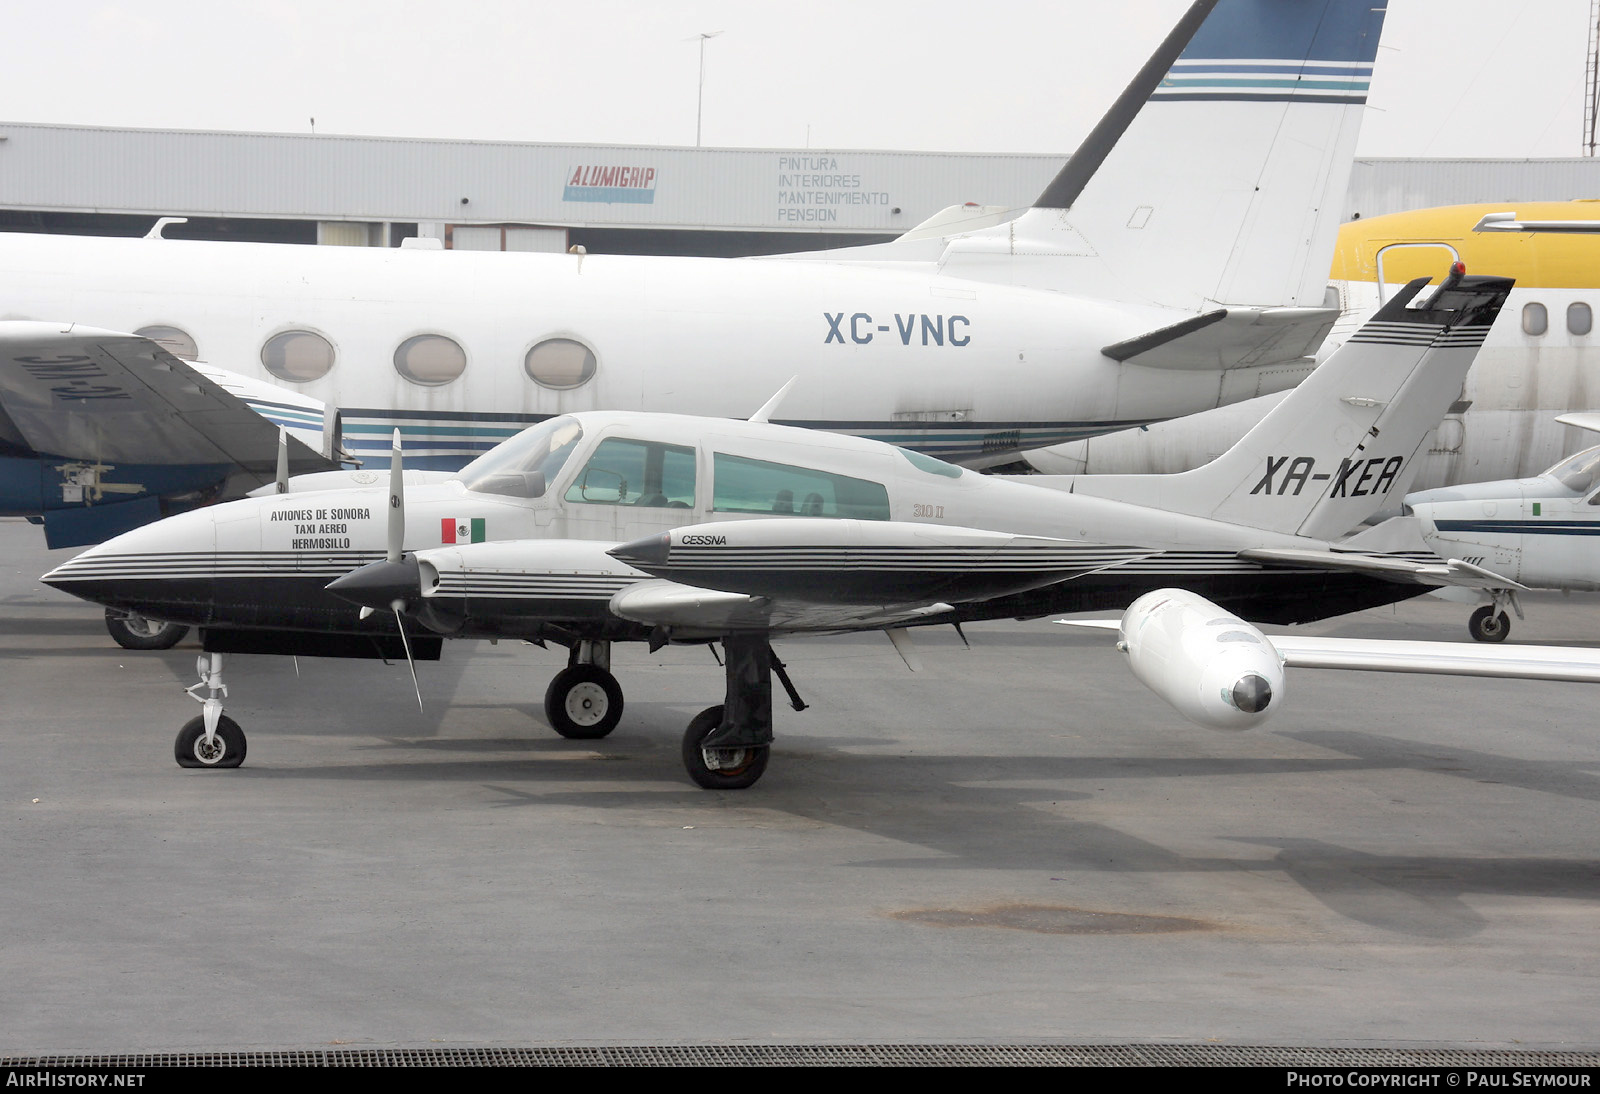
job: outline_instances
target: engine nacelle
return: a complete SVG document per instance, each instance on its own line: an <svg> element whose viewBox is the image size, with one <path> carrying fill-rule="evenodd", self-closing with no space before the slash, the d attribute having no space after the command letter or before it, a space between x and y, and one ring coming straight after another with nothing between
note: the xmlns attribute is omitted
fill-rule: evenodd
<svg viewBox="0 0 1600 1094"><path fill-rule="evenodd" d="M1285 688L1282 656L1260 630L1193 592L1163 588L1140 597L1123 613L1118 648L1127 653L1134 676L1187 718L1206 727L1243 730L1262 723L1284 700Z"/></svg>

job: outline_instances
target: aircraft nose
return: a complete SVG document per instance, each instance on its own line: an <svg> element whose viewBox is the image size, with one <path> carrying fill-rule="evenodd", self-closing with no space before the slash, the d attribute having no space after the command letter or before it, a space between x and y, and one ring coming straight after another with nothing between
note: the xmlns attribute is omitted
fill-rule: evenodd
<svg viewBox="0 0 1600 1094"><path fill-rule="evenodd" d="M399 562L380 561L360 567L342 576L325 586L326 590L341 598L361 606L384 611L390 610L396 600L411 601L419 597L421 590L420 566L415 554L405 554Z"/></svg>
<svg viewBox="0 0 1600 1094"><path fill-rule="evenodd" d="M670 533L661 533L642 538L611 549L606 553L612 557L630 564L659 565L667 562L671 541Z"/></svg>
<svg viewBox="0 0 1600 1094"><path fill-rule="evenodd" d="M209 537L201 536L188 526L196 523L190 513L181 518L174 518L133 529L86 550L43 575L40 580L51 587L100 603L116 602L117 607L137 590L147 590L189 576L181 552L198 542L205 551L212 547ZM184 520L185 529L175 533L168 527Z"/></svg>

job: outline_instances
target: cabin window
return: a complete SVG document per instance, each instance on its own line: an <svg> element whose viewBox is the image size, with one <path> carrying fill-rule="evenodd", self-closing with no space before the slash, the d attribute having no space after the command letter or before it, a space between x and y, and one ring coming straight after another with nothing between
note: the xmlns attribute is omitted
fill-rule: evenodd
<svg viewBox="0 0 1600 1094"><path fill-rule="evenodd" d="M588 382L597 372L597 360L593 351L581 342L566 338L550 338L542 341L533 346L525 356L524 367L528 377L542 386L555 389L575 388Z"/></svg>
<svg viewBox="0 0 1600 1094"><path fill-rule="evenodd" d="M573 416L560 416L528 428L469 463L456 475L469 490L527 498L543 497L549 483L561 470L583 437L582 426Z"/></svg>
<svg viewBox="0 0 1600 1094"><path fill-rule="evenodd" d="M1532 336L1539 336L1545 334L1548 328L1548 317L1546 305L1536 302L1531 302L1524 305L1522 312L1522 329L1525 334Z"/></svg>
<svg viewBox="0 0 1600 1094"><path fill-rule="evenodd" d="M805 468L715 453L713 510L725 512L878 520L890 520L889 500L884 484Z"/></svg>
<svg viewBox="0 0 1600 1094"><path fill-rule="evenodd" d="M305 383L319 379L330 371L335 361L335 350L331 343L321 335L307 330L291 330L276 334L263 345L260 356L264 367L275 377L293 383Z"/></svg>
<svg viewBox="0 0 1600 1094"><path fill-rule="evenodd" d="M1592 329L1592 309L1586 302L1573 302L1567 306L1567 330L1574 335L1588 335Z"/></svg>
<svg viewBox="0 0 1600 1094"><path fill-rule="evenodd" d="M174 356L186 361L199 361L199 352L194 338L181 328L165 325L152 325L140 328L133 333L155 342Z"/></svg>
<svg viewBox="0 0 1600 1094"><path fill-rule="evenodd" d="M394 368L406 379L422 386L436 386L449 383L462 375L467 363L466 354L460 345L452 339L439 334L425 334L412 337L401 343L394 353Z"/></svg>
<svg viewBox="0 0 1600 1094"><path fill-rule="evenodd" d="M602 504L682 509L693 508L695 486L695 449L620 438L608 438L599 445L565 495L566 501Z"/></svg>

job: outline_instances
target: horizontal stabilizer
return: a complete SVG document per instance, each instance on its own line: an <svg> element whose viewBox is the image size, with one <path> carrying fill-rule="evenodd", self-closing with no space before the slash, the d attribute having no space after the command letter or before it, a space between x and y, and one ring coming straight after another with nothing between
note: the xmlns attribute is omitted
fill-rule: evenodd
<svg viewBox="0 0 1600 1094"><path fill-rule="evenodd" d="M1589 431L1600 432L1600 413L1592 412L1572 412L1556 416L1555 421L1560 424L1571 426Z"/></svg>
<svg viewBox="0 0 1600 1094"><path fill-rule="evenodd" d="M1303 568L1308 567L1363 574L1400 582L1490 590L1525 590L1527 586L1482 567L1456 559L1421 561L1407 557L1304 549L1261 548L1241 551L1238 557L1263 564Z"/></svg>
<svg viewBox="0 0 1600 1094"><path fill-rule="evenodd" d="M1300 361L1315 354L1339 315L1338 309L1289 307L1285 308L1225 308L1212 310L1171 325L1103 348L1102 353L1117 361L1156 368L1180 370L1206 370L1267 366Z"/></svg>

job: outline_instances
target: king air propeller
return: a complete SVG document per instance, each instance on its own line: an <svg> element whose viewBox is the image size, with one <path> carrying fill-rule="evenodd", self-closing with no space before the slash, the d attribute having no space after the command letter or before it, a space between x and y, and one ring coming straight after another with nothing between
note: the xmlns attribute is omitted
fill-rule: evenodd
<svg viewBox="0 0 1600 1094"><path fill-rule="evenodd" d="M326 588L360 605L359 617L364 620L379 610L393 611L407 659L420 711L422 707L419 683L402 614L408 605L408 596L416 594L420 587L419 565L414 554L406 555L403 550L405 523L402 454L400 430L393 432L386 552L384 563L364 566L331 582Z"/></svg>

